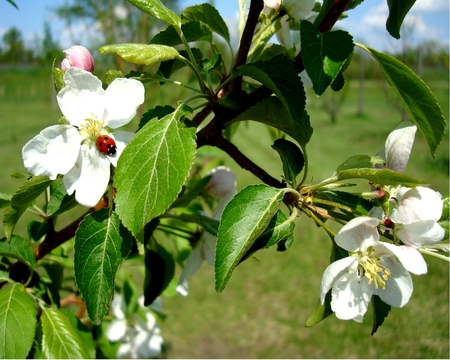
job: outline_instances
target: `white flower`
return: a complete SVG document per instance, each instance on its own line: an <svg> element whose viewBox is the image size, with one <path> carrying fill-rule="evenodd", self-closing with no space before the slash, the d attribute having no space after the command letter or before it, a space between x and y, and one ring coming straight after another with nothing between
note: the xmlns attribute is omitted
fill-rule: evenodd
<svg viewBox="0 0 450 360"><path fill-rule="evenodd" d="M433 244L443 239L445 231L438 223L442 215L443 204L440 195L433 190L425 187L418 186L414 188L399 187L396 192L391 193L391 203L395 206L391 209L389 217L395 225L394 232L397 237L405 244L418 249L424 245Z"/></svg>
<svg viewBox="0 0 450 360"><path fill-rule="evenodd" d="M111 304L111 311L115 318L108 326L106 333L107 339L111 342L122 341L117 351L117 358L129 358L134 359L147 358L156 358L161 354L163 341L160 329L156 320L152 313L143 305L143 297L138 298L138 303L143 311L145 318L144 320L136 313L132 314L129 319L125 319L125 302L122 295L117 293L114 298Z"/></svg>
<svg viewBox="0 0 450 360"><path fill-rule="evenodd" d="M190 278L200 267L205 259L210 265L214 265L215 248L217 238L209 233L205 232L202 236L189 256L184 267L176 289L177 293L183 296L187 296L189 289L189 282ZM221 198L221 200L214 209L212 215L213 219L219 220L224 209L227 204L234 196L236 192L236 178L234 173L228 168L224 166L219 166L210 171L211 178L208 185L205 189L205 193L215 198Z"/></svg>
<svg viewBox="0 0 450 360"><path fill-rule="evenodd" d="M282 0L282 4L286 10L290 17L298 20L306 18L311 12L314 6L315 2L314 0Z"/></svg>
<svg viewBox="0 0 450 360"><path fill-rule="evenodd" d="M413 288L411 277L408 271L419 275L426 269L426 265L421 255L416 251L412 251L407 247L401 247L379 241L379 234L377 230L378 220L370 217L358 217L348 222L339 232L335 239L337 245L348 251L350 256L339 260L328 266L323 275L320 294L322 305L326 295L331 288L332 290L331 308L339 319L347 320L352 319L358 322L362 322L363 316L367 310L372 295L377 295L386 303L395 307L402 307L409 301Z"/></svg>
<svg viewBox="0 0 450 360"><path fill-rule="evenodd" d="M403 173L406 167L413 145L417 126L408 120L401 123L389 134L383 147L377 155L383 158L386 163L385 167L396 172Z"/></svg>
<svg viewBox="0 0 450 360"><path fill-rule="evenodd" d="M115 167L123 150L134 134L130 132L113 130L126 124L135 116L137 107L143 103L145 89L138 80L120 78L113 81L106 90L103 90L101 81L89 72L71 66L64 74L65 87L58 93L57 100L62 113L70 125L56 125L46 128L23 147L22 154L25 168L34 175L45 175L54 181L58 174L64 175L63 182L69 195L75 192L75 199L82 205L89 207L95 206L105 192L110 176L110 163ZM96 145L97 138L104 135L108 136L116 146L112 152L108 155L99 150Z"/></svg>

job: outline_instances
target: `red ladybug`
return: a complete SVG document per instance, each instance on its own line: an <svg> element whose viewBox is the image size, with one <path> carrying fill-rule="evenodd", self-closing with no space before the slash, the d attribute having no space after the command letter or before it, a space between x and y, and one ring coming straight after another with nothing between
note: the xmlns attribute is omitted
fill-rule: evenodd
<svg viewBox="0 0 450 360"><path fill-rule="evenodd" d="M102 135L97 138L96 143L97 148L102 154L107 155L113 155L116 153L117 149L114 139L106 135Z"/></svg>

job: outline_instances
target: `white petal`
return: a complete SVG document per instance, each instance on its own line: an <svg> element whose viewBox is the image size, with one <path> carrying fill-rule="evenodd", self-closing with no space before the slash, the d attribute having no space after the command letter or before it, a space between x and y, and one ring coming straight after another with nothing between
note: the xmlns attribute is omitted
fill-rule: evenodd
<svg viewBox="0 0 450 360"><path fill-rule="evenodd" d="M332 296L331 307L337 318L344 320L348 320L352 319L358 322L362 322L363 316L367 310L372 294L372 288L365 277L361 279L354 273L345 273L334 283L332 290Z"/></svg>
<svg viewBox="0 0 450 360"><path fill-rule="evenodd" d="M78 126L83 123L86 118L97 117L100 121L103 117L105 108L104 97L104 92L101 81L89 72L71 66L66 72L64 76L65 87L57 94L57 100L62 113L71 124L71 125Z"/></svg>
<svg viewBox="0 0 450 360"><path fill-rule="evenodd" d="M291 31L289 23L289 15L285 15L281 17L280 22L281 28L276 33L277 40L283 45L287 48L290 48L294 46L291 35Z"/></svg>
<svg viewBox="0 0 450 360"><path fill-rule="evenodd" d="M135 350L140 357L145 359L154 358L160 355L161 350L160 335L157 336L156 341L152 342L153 337L151 333L139 332L133 341Z"/></svg>
<svg viewBox="0 0 450 360"><path fill-rule="evenodd" d="M108 158L111 163L114 167L117 167L117 163L119 158L126 146L131 140L135 134L136 133L125 131L115 131L108 135L112 138L113 138L116 144L116 153L113 155L109 155Z"/></svg>
<svg viewBox="0 0 450 360"><path fill-rule="evenodd" d="M214 265L215 256L215 252L217 240L217 238L211 234L205 232L202 237L203 245L203 257L210 265Z"/></svg>
<svg viewBox="0 0 450 360"><path fill-rule="evenodd" d="M137 358L137 353L136 355L133 349L132 350L132 345L129 343L122 343L119 347L117 351L117 358L120 359L133 359Z"/></svg>
<svg viewBox="0 0 450 360"><path fill-rule="evenodd" d="M324 272L321 282L320 293L321 302L323 305L326 295L333 285L334 282L337 277L340 276L343 271L347 271L347 268L351 267L353 264L357 263L357 259L352 257L347 257L336 261L329 265Z"/></svg>
<svg viewBox="0 0 450 360"><path fill-rule="evenodd" d="M417 275L421 275L427 273L427 265L423 257L418 250L412 247L408 246L397 246L393 244L383 243L384 246L391 250L391 251L397 258L405 268L408 271L412 273Z"/></svg>
<svg viewBox="0 0 450 360"><path fill-rule="evenodd" d="M105 104L107 112L105 126L108 126L112 128L117 128L126 124L135 116L136 110L144 101L145 89L141 82L133 79L117 78L109 85L105 92Z"/></svg>
<svg viewBox="0 0 450 360"><path fill-rule="evenodd" d="M95 147L89 148L87 145L83 144L76 164L63 178L63 182L69 195L75 191L75 198L78 203L87 207L92 207L96 205L103 195L108 185L110 174L110 163L106 156L100 153Z"/></svg>
<svg viewBox="0 0 450 360"><path fill-rule="evenodd" d="M442 214L443 203L438 193L428 188L419 186L411 189L400 188L396 196L399 206L393 210L390 218L394 223L409 224L417 221L426 220L433 220L438 221Z"/></svg>
<svg viewBox="0 0 450 360"><path fill-rule="evenodd" d="M106 331L106 335L107 339L111 342L116 342L120 340L125 336L126 330L126 320L124 319L114 319L108 326Z"/></svg>
<svg viewBox="0 0 450 360"><path fill-rule="evenodd" d="M382 301L383 301L389 305L396 307L403 307L410 299L413 289L413 283L410 275L402 265L393 258L383 258L380 262L391 271L391 274L386 282L386 286L385 289L378 288L374 290L374 294L379 295Z"/></svg>
<svg viewBox="0 0 450 360"><path fill-rule="evenodd" d="M230 191L228 194L223 197L214 209L212 214L212 218L218 220L220 219L224 209L230 200L235 196L236 192L235 188L234 190Z"/></svg>
<svg viewBox="0 0 450 360"><path fill-rule="evenodd" d="M406 121L400 124L396 129L389 134L385 144L385 153L386 167L397 172L403 173L406 167L414 141L414 139L417 128L412 122Z"/></svg>
<svg viewBox="0 0 450 360"><path fill-rule="evenodd" d="M342 227L335 238L336 244L348 251L354 252L358 250L365 251L370 246L378 244L379 240L379 234L376 227L379 223L377 219L370 217L362 216L351 220L347 224Z"/></svg>
<svg viewBox="0 0 450 360"><path fill-rule="evenodd" d="M80 144L83 139L79 134L75 127L68 125L54 125L45 129L38 135L29 141L22 149L22 154L25 168L31 173L36 176L41 175L45 175L54 181L58 174L66 174L74 165L77 159L80 149Z"/></svg>
<svg viewBox="0 0 450 360"><path fill-rule="evenodd" d="M200 267L203 261L202 252L202 247L200 242L193 250L189 256L184 267L179 280L176 290L177 293L183 296L187 296L189 289L189 282L190 278Z"/></svg>
<svg viewBox="0 0 450 360"><path fill-rule="evenodd" d="M419 221L409 224L404 224L402 228L398 232L397 230L396 234L400 240L401 239L404 244L419 248L423 246L436 243L442 240L445 234L445 230L434 220L428 220L426 221Z"/></svg>
<svg viewBox="0 0 450 360"><path fill-rule="evenodd" d="M304 0L300 1L296 0L284 0L283 3L285 6L287 11L292 18L299 20L299 19L303 19L310 14L314 6L315 2L314 0Z"/></svg>
<svg viewBox="0 0 450 360"><path fill-rule="evenodd" d="M125 319L126 305L123 297L120 293L116 293L114 296L110 307L111 311L116 318L121 319Z"/></svg>

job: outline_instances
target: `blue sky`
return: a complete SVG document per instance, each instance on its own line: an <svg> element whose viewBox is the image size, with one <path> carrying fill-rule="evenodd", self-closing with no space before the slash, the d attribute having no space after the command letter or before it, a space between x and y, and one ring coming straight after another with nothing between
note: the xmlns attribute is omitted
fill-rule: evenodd
<svg viewBox="0 0 450 360"><path fill-rule="evenodd" d="M71 46L70 36L63 29L63 22L56 20L51 9L70 0L15 0L20 10L15 9L5 0L0 0L0 39L6 30L14 26L20 30L27 44L31 46L39 44L43 31L45 21L49 21L56 38L64 49ZM386 0L365 0L363 4L356 9L349 12L349 18L339 23L339 27L348 31L354 36L355 40L380 50L391 50L399 43L388 36L385 27L387 12ZM407 41L415 41L429 39L434 39L448 46L449 40L449 0L417 0L412 10L408 15L405 22L411 31L412 35L408 37ZM232 30L237 29L237 1L231 0L225 1L214 1L215 5ZM197 0L180 0L181 9L191 4L206 2Z"/></svg>

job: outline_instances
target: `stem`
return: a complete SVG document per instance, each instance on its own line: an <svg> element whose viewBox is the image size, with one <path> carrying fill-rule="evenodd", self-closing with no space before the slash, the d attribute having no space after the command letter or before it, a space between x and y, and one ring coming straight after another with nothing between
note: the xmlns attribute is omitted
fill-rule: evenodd
<svg viewBox="0 0 450 360"><path fill-rule="evenodd" d="M193 70L193 71L196 76L202 93L211 92L210 89L208 89L204 83L204 82L198 71L197 67L191 62L182 56L178 54L177 59L178 59L184 63ZM199 91L197 90L196 90L197 92Z"/></svg>
<svg viewBox="0 0 450 360"><path fill-rule="evenodd" d="M431 251L421 248L420 247L419 252L426 254L433 257L443 260L447 262L450 262L450 258L444 255L439 254L435 252Z"/></svg>
<svg viewBox="0 0 450 360"><path fill-rule="evenodd" d="M309 209L303 207L299 210L302 210L306 214L312 218L317 224L324 228L325 231L334 239L334 238L336 235L336 233L330 228L313 212Z"/></svg>
<svg viewBox="0 0 450 360"><path fill-rule="evenodd" d="M189 85L176 80L174 80L167 78L164 77L157 80L169 83L176 85L181 86L192 91L203 94L204 93L200 90Z"/></svg>

